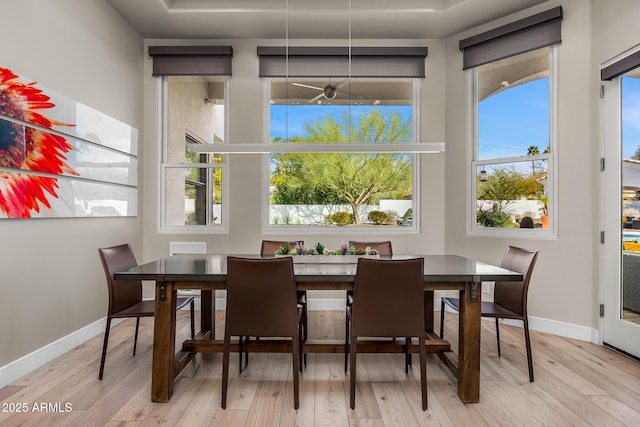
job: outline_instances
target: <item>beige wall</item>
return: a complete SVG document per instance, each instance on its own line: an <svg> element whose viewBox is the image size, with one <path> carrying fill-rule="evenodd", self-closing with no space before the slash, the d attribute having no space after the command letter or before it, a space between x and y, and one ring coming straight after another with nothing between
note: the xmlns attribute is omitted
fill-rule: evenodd
<svg viewBox="0 0 640 427"><path fill-rule="evenodd" d="M130 241L138 255L142 255L140 218L82 219L0 220L0 367L105 317L107 308L107 294L104 276L97 252L98 247ZM0 66L9 68L53 90L131 125L141 129L142 91L140 86L142 71L142 39L102 0L23 0L3 5L0 21L3 36L0 40Z"/></svg>

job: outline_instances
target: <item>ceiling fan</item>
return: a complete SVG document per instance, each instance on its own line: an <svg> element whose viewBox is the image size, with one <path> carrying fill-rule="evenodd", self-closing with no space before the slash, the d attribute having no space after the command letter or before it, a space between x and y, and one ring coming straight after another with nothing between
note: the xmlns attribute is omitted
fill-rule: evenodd
<svg viewBox="0 0 640 427"><path fill-rule="evenodd" d="M334 86L330 81L326 86L322 87L315 86L302 83L298 83L294 82L292 85L300 87L313 89L321 92L314 97L307 101L307 103L311 103L318 102L322 98L327 100L331 100L335 99L338 94L343 94L349 98L363 98L365 97L338 90L349 83L349 79L346 79Z"/></svg>

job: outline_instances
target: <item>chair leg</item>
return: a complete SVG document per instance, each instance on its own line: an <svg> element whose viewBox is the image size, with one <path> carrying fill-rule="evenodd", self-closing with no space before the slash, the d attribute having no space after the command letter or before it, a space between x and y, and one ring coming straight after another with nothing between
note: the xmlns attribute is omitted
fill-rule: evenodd
<svg viewBox="0 0 640 427"><path fill-rule="evenodd" d="M224 338L223 353L223 369L222 382L221 401L221 405L222 409L226 409L227 390L228 386L229 366L230 339L230 337L226 333Z"/></svg>
<svg viewBox="0 0 640 427"><path fill-rule="evenodd" d="M532 354L530 338L528 320L525 316L524 321L524 329L526 348L530 382L534 382L533 363L532 358Z"/></svg>
<svg viewBox="0 0 640 427"><path fill-rule="evenodd" d="M191 340L195 339L195 305L193 299L190 304L190 318L191 336Z"/></svg>
<svg viewBox="0 0 640 427"><path fill-rule="evenodd" d="M239 356L239 373L242 373L243 355L242 356L243 350L243 336L239 336L239 348L238 352Z"/></svg>
<svg viewBox="0 0 640 427"><path fill-rule="evenodd" d="M500 339L499 328L499 318L496 318L496 332L497 344L498 356L501 357Z"/></svg>
<svg viewBox="0 0 640 427"><path fill-rule="evenodd" d="M106 357L107 348L109 336L111 319L110 317L107 317L107 320L105 333L102 352L101 361L99 372L99 380L102 380L103 376L104 368Z"/></svg>
<svg viewBox="0 0 640 427"><path fill-rule="evenodd" d="M301 351L301 339L300 335L292 337L292 348L293 370L293 377L294 399L294 408L296 411L299 407L299 371L303 370L300 366L301 360L300 361Z"/></svg>
<svg viewBox="0 0 640 427"><path fill-rule="evenodd" d="M409 351L409 347L411 342L411 337L405 337L405 343L404 347L405 353L405 373L408 373L409 369L409 367L411 364L411 355Z"/></svg>
<svg viewBox="0 0 640 427"><path fill-rule="evenodd" d="M136 325L134 339L133 356L135 356L136 352L137 342L139 327L140 318L138 316L136 319Z"/></svg>
<svg viewBox="0 0 640 427"><path fill-rule="evenodd" d="M349 318L345 310L345 319L346 317L345 326L345 333L344 354L344 371L346 374L348 367L348 360L349 354L348 350L349 346Z"/></svg>
<svg viewBox="0 0 640 427"><path fill-rule="evenodd" d="M350 388L350 408L355 410L355 401L356 379L356 363L357 341L357 337L352 335L350 341Z"/></svg>
<svg viewBox="0 0 640 427"><path fill-rule="evenodd" d="M303 358L304 360L304 366L306 366L306 355L305 353L303 357L303 341L304 343L302 332L303 334L303 327L302 322L299 322L298 327L298 332L299 360L302 361ZM301 362L299 364L299 372L302 373L303 371L303 363Z"/></svg>
<svg viewBox="0 0 640 427"><path fill-rule="evenodd" d="M245 346L245 367L249 366L248 365L248 344L250 340L250 337L248 336L245 337L245 344L246 342L247 346ZM259 341L259 337L256 337L256 341Z"/></svg>
<svg viewBox="0 0 640 427"><path fill-rule="evenodd" d="M439 334L441 339L444 339L444 335L443 337L444 331L444 320L445 304L444 300L441 299L441 303L440 322L440 334Z"/></svg>
<svg viewBox="0 0 640 427"><path fill-rule="evenodd" d="M305 341L308 339L308 305L306 302L303 306L302 320L303 330L302 340Z"/></svg>
<svg viewBox="0 0 640 427"><path fill-rule="evenodd" d="M423 333L419 338L420 354L420 364L421 380L422 402L422 407L423 411L426 411L428 407L427 397L427 393L426 356L426 348L425 337Z"/></svg>

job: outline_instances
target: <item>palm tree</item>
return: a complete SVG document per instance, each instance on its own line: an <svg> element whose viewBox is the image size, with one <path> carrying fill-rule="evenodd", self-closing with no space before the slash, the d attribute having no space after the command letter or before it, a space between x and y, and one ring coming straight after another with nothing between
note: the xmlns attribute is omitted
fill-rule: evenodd
<svg viewBox="0 0 640 427"><path fill-rule="evenodd" d="M539 155L539 149L537 146L533 145L531 146L529 146L527 150L527 154L528 156L532 156ZM532 175L535 176L535 161L532 161Z"/></svg>

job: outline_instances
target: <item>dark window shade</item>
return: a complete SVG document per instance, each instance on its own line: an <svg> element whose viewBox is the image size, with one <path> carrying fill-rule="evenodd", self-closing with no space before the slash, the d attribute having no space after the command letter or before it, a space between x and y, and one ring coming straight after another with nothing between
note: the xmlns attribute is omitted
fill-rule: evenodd
<svg viewBox="0 0 640 427"><path fill-rule="evenodd" d="M629 72L639 67L640 67L640 51L638 51L611 64L602 69L601 70L601 80L612 80Z"/></svg>
<svg viewBox="0 0 640 427"><path fill-rule="evenodd" d="M410 77L425 78L425 59L428 53L428 47L351 47L306 47L258 46L257 51L259 58L259 77Z"/></svg>
<svg viewBox="0 0 640 427"><path fill-rule="evenodd" d="M540 48L557 44L561 42L561 22L563 14L562 6L555 8L462 40L459 43L459 47L463 52L463 69L467 69Z"/></svg>
<svg viewBox="0 0 640 427"><path fill-rule="evenodd" d="M149 54L153 59L153 76L165 76L174 75L178 76L199 75L231 75L232 56L233 52L231 46L149 46Z"/></svg>

